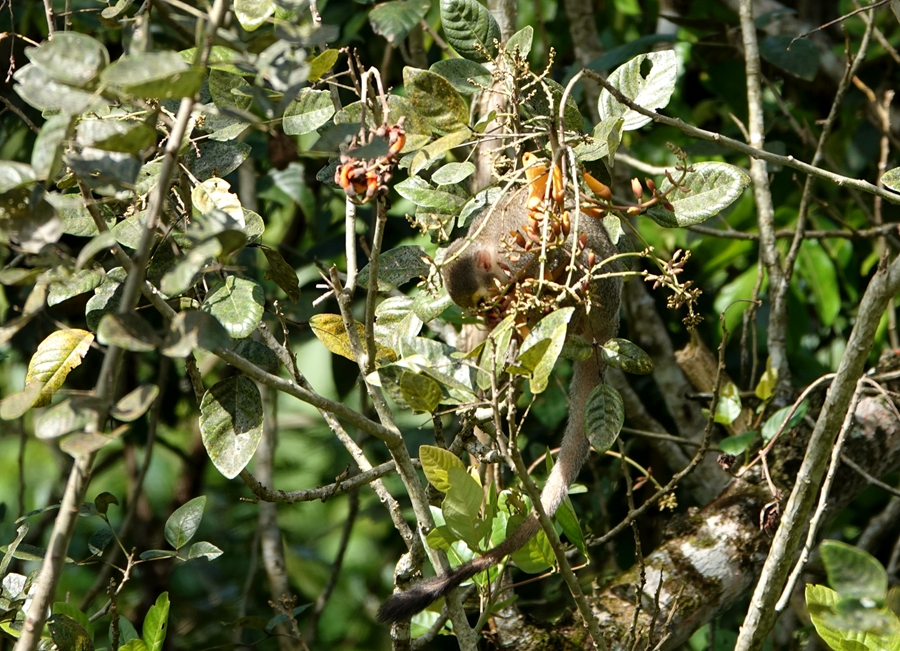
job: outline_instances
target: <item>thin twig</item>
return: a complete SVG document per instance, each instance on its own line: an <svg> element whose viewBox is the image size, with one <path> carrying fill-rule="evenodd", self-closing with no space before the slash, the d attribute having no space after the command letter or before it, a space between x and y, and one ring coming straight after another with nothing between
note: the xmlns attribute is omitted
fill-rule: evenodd
<svg viewBox="0 0 900 651"><path fill-rule="evenodd" d="M820 491L818 504L809 524L806 540L799 557L785 585L780 598L775 607L778 613L782 612L789 603L795 586L809 558L809 554L814 546L819 526L826 510L828 505L828 497L838 468L841 462L843 446L854 419L857 405L861 395L864 383L861 379L857 384L838 436L832 450L831 461Z"/></svg>
<svg viewBox="0 0 900 651"><path fill-rule="evenodd" d="M900 490L885 483L874 477L850 458L845 455L841 455L841 461L845 464L866 479L871 485L876 486L896 497L900 497Z"/></svg>

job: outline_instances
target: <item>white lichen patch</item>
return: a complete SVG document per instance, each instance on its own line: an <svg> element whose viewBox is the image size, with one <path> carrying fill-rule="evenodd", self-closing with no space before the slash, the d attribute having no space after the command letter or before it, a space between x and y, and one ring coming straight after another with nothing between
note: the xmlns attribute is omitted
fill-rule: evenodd
<svg viewBox="0 0 900 651"><path fill-rule="evenodd" d="M720 516L712 516L704 525L698 535L680 545L680 550L686 560L690 562L697 571L706 578L725 579L727 574L731 571L731 558L733 551L725 542L733 538L738 534L736 523Z"/></svg>

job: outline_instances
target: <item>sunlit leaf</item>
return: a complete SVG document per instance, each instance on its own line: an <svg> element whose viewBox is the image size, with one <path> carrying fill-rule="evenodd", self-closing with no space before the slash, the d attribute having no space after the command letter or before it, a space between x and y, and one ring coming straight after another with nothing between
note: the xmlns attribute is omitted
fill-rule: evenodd
<svg viewBox="0 0 900 651"><path fill-rule="evenodd" d="M231 479L238 475L250 461L262 437L263 417L262 401L256 383L244 376L235 376L217 383L206 392L201 403L200 430L203 443L214 465L226 478Z"/></svg>
<svg viewBox="0 0 900 651"><path fill-rule="evenodd" d="M449 470L454 467L465 471L465 466L459 458L447 450L434 446L424 445L419 447L419 457L423 471L428 481L438 490L445 493L450 489Z"/></svg>
<svg viewBox="0 0 900 651"><path fill-rule="evenodd" d="M57 330L44 339L38 346L29 363L26 378L26 387L33 384L43 384L43 389L32 406L41 407L49 405L52 396L61 387L70 371L81 364L82 360L87 353L94 338L90 332L78 329Z"/></svg>

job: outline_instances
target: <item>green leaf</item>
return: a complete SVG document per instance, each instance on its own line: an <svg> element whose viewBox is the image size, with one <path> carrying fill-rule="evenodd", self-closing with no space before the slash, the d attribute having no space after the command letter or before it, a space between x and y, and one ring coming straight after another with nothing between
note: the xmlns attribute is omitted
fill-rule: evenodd
<svg viewBox="0 0 900 651"><path fill-rule="evenodd" d="M651 111L666 107L674 91L677 72L676 54L672 49L639 55L615 70L608 78L609 83L635 103ZM598 101L598 109L601 120L623 117L623 130L635 130L649 123L652 118L641 114L619 103L610 92L604 89L600 94ZM646 77L641 73L646 61L651 62L652 67Z"/></svg>
<svg viewBox="0 0 900 651"><path fill-rule="evenodd" d="M73 31L56 32L52 39L45 41L35 48L26 48L26 53L30 61L57 82L78 87L84 87L94 80L103 68L109 65L109 55L105 47L95 39L85 34Z"/></svg>
<svg viewBox="0 0 900 651"><path fill-rule="evenodd" d="M527 573L535 574L543 572L552 567L555 561L555 556L545 532L541 529L521 548L512 554L511 558L519 569ZM519 515L511 518L507 525L507 539L514 531L527 516Z"/></svg>
<svg viewBox="0 0 900 651"><path fill-rule="evenodd" d="M119 651L149 651L147 645L141 639L137 638L138 639L133 639L127 642L123 645L119 647Z"/></svg>
<svg viewBox="0 0 900 651"><path fill-rule="evenodd" d="M506 44L506 51L509 53L514 53L517 47L520 56L527 58L530 53L532 48L534 28L528 25L517 32L510 37Z"/></svg>
<svg viewBox="0 0 900 651"><path fill-rule="evenodd" d="M236 341L233 351L240 356L267 371L273 373L277 373L280 366L280 362L278 357L273 350L262 344L249 338Z"/></svg>
<svg viewBox="0 0 900 651"><path fill-rule="evenodd" d="M64 158L74 174L101 195L113 196L124 190L131 188L137 179L141 167L139 159L132 155L120 152L106 151L92 147L85 147L76 153L69 149Z"/></svg>
<svg viewBox="0 0 900 651"><path fill-rule="evenodd" d="M375 6L369 13L369 20L375 33L385 37L389 43L396 45L405 39L416 25L425 17L430 6L430 0L393 0Z"/></svg>
<svg viewBox="0 0 900 651"><path fill-rule="evenodd" d="M92 291L100 285L104 279L104 274L97 270L93 269L83 269L64 279L50 283L49 290L47 296L47 306L53 306L59 304L69 299Z"/></svg>
<svg viewBox="0 0 900 651"><path fill-rule="evenodd" d="M55 602L52 607L52 613L67 616L76 622L82 627L89 637L93 638L93 627L87 615L80 610L73 604L62 602ZM106 531L110 531L107 527Z"/></svg>
<svg viewBox="0 0 900 651"><path fill-rule="evenodd" d="M445 191L435 189L420 177L412 176L393 187L399 194L417 205L436 209L442 212L449 213L459 211L467 200L463 198Z"/></svg>
<svg viewBox="0 0 900 651"><path fill-rule="evenodd" d="M434 446L424 445L419 447L419 457L426 479L438 490L445 493L450 489L451 485L449 475L450 470L454 468L459 469L465 472L465 466L460 459L447 450Z"/></svg>
<svg viewBox="0 0 900 651"><path fill-rule="evenodd" d="M97 339L99 343L110 346L114 345L133 352L149 352L158 349L162 341L153 328L139 313L132 312L125 314L107 314L103 316L97 328Z"/></svg>
<svg viewBox="0 0 900 651"><path fill-rule="evenodd" d="M447 526L453 534L465 542L473 549L477 548L483 536L482 522L479 517L480 510L484 494L481 486L464 468L452 467L448 471L448 478L449 488L446 492L441 509Z"/></svg>
<svg viewBox="0 0 900 651"><path fill-rule="evenodd" d="M470 95L480 92L491 85L493 79L492 74L488 69L476 62L463 58L452 58L439 60L430 66L430 70L444 78L461 94ZM470 78L474 83L469 83Z"/></svg>
<svg viewBox="0 0 900 651"><path fill-rule="evenodd" d="M187 157L188 166L192 174L200 180L203 181L213 177L224 177L238 168L249 155L251 151L250 145L244 142L229 141L225 142L219 142L211 141L201 141L198 146L199 150L199 157L194 155Z"/></svg>
<svg viewBox="0 0 900 651"><path fill-rule="evenodd" d="M184 258L164 273L159 284L161 291L168 296L177 296L183 293L199 280L199 272L217 257L222 252L222 246L218 239L213 237L186 250Z"/></svg>
<svg viewBox="0 0 900 651"><path fill-rule="evenodd" d="M138 419L148 410L159 393L159 388L155 385L150 384L140 386L121 398L110 410L110 416L124 422L132 422Z"/></svg>
<svg viewBox="0 0 900 651"><path fill-rule="evenodd" d="M296 271L288 264L277 250L266 246L259 246L265 256L270 268L265 274L265 278L274 282L281 288L292 302L296 303L300 297L300 286Z"/></svg>
<svg viewBox="0 0 900 651"><path fill-rule="evenodd" d="M139 556L141 560L153 560L174 558L178 557L176 551L166 550L148 550L143 552Z"/></svg>
<svg viewBox="0 0 900 651"><path fill-rule="evenodd" d="M724 452L728 454L737 455L742 453L749 448L749 447L759 434L758 430L751 430L741 434L724 438L719 444L719 448Z"/></svg>
<svg viewBox="0 0 900 651"><path fill-rule="evenodd" d="M201 403L200 429L203 444L217 469L228 479L232 479L244 469L254 454L262 436L263 420L262 401L256 383L244 376L234 376L216 384L206 392Z"/></svg>
<svg viewBox="0 0 900 651"><path fill-rule="evenodd" d="M211 70L228 72L234 74L240 74L242 71L235 62L241 55L235 50L223 45L215 45L210 49L207 67ZM185 62L192 63L196 57L196 48L188 48L179 52L179 54Z"/></svg>
<svg viewBox="0 0 900 651"><path fill-rule="evenodd" d="M309 61L310 69L308 79L311 83L317 82L322 76L332 68L339 58L339 50L335 49L327 49Z"/></svg>
<svg viewBox="0 0 900 651"><path fill-rule="evenodd" d="M114 247L116 242L114 235L108 231L104 231L103 233L99 233L92 238L88 243L83 246L76 259L75 272L80 271L99 254Z"/></svg>
<svg viewBox="0 0 900 651"><path fill-rule="evenodd" d="M60 114L51 117L43 124L34 144L31 159L31 164L36 176L43 180L54 179L59 171L61 163L63 150L70 135L70 128L73 122L72 116L65 114Z"/></svg>
<svg viewBox="0 0 900 651"><path fill-rule="evenodd" d="M331 99L329 92L310 89L306 88L300 91L296 99L290 103L284 113L282 128L287 135L300 135L312 132L327 123L335 113L334 105Z"/></svg>
<svg viewBox="0 0 900 651"><path fill-rule="evenodd" d="M410 174L414 175L429 167L436 161L444 158L445 153L467 142L471 139L471 132L468 128L464 128L441 137L422 148L414 156L409 166ZM414 176L409 178L418 178Z"/></svg>
<svg viewBox="0 0 900 651"><path fill-rule="evenodd" d="M756 397L765 402L769 400L774 394L777 384L778 372L777 368L773 367L771 363L771 356L766 359L766 368L759 381L754 391Z"/></svg>
<svg viewBox="0 0 900 651"><path fill-rule="evenodd" d="M96 496L94 502L95 507L99 513L106 515L110 504L119 505L118 499L112 494L108 492L102 492Z"/></svg>
<svg viewBox="0 0 900 651"><path fill-rule="evenodd" d="M189 559L204 558L210 561L222 555L224 552L214 545L208 542L201 541L191 545L189 552Z"/></svg>
<svg viewBox="0 0 900 651"><path fill-rule="evenodd" d="M143 643L134 627L129 620L123 617L118 617L118 624L120 635L120 642L127 644L133 640L140 642L140 647L141 651L145 651L147 647ZM112 622L110 622L110 630L109 639L112 640ZM126 647L120 647L120 649L124 649Z"/></svg>
<svg viewBox="0 0 900 651"><path fill-rule="evenodd" d="M34 427L35 435L38 439L49 440L57 438L79 431L83 431L88 428L96 429L98 422L98 411L103 403L94 398L83 395L65 399L47 409L37 417Z"/></svg>
<svg viewBox="0 0 900 651"><path fill-rule="evenodd" d="M500 40L501 34L499 26L489 11L476 0L441 0L440 7L442 25L448 42L463 58L481 63L493 58L498 54L495 42Z"/></svg>
<svg viewBox="0 0 900 651"><path fill-rule="evenodd" d="M559 106L565 90L559 83L549 78L543 78L533 93L529 90L529 96L520 104L519 109L523 117L527 120L541 119L547 121L551 116L555 117L559 115ZM570 94L567 98L563 116L566 130L580 132L584 127L584 119L580 112L576 101Z"/></svg>
<svg viewBox="0 0 900 651"><path fill-rule="evenodd" d="M603 454L610 448L617 438L624 423L624 402L618 391L610 385L604 383L595 387L589 396L585 409L584 420L584 427L592 446L598 453Z"/></svg>
<svg viewBox="0 0 900 651"><path fill-rule="evenodd" d="M89 110L101 110L107 102L93 93L80 90L53 80L47 73L33 64L28 64L19 69L14 76L16 83L14 90L28 104L42 111L55 112L61 112L67 115L77 115Z"/></svg>
<svg viewBox="0 0 900 651"><path fill-rule="evenodd" d="M886 571L879 561L866 551L836 540L824 540L819 547L830 585L842 599L851 598L863 599L867 598L876 602L883 602L887 595L888 579Z"/></svg>
<svg viewBox="0 0 900 651"><path fill-rule="evenodd" d="M377 290L381 292L391 291L414 278L427 278L431 268L429 264L430 258L421 246L403 245L384 252L379 258L378 281ZM370 270L367 264L360 272L358 276L358 283L364 287L368 287Z"/></svg>
<svg viewBox="0 0 900 651"><path fill-rule="evenodd" d="M834 323L841 311L841 297L835 264L826 251L818 241L804 240L801 244L797 269L800 275L805 281L806 288L811 291L811 295L819 317L824 327L831 327Z"/></svg>
<svg viewBox="0 0 900 651"><path fill-rule="evenodd" d="M659 204L653 206L645 213L659 225L667 228L682 227L699 224L714 216L726 208L739 198L750 182L749 176L739 168L725 163L711 162L703 162L691 165L693 171L688 173L681 185L682 188L670 193L667 197L675 209L673 213ZM660 193L667 193L673 185L666 178L659 187Z"/></svg>
<svg viewBox="0 0 900 651"><path fill-rule="evenodd" d="M809 614L817 632L832 649L852 651L894 651L900 643L900 622L894 614L883 608L865 608L855 599L852 605L841 599L838 593L824 586L807 584L806 589L806 597Z"/></svg>
<svg viewBox="0 0 900 651"><path fill-rule="evenodd" d="M900 192L900 166L886 171L881 178L882 183L888 188L896 192Z"/></svg>
<svg viewBox="0 0 900 651"><path fill-rule="evenodd" d="M66 614L53 614L47 621L47 626L50 632L50 636L59 651L93 651L94 647L91 637L80 623Z"/></svg>
<svg viewBox="0 0 900 651"><path fill-rule="evenodd" d="M444 400L445 404L460 404L476 399L472 391L473 369L456 355L456 349L434 340L423 337L416 337L402 342L400 352L407 367L418 372L424 372L442 385L450 396Z"/></svg>
<svg viewBox="0 0 900 651"><path fill-rule="evenodd" d="M175 51L159 51L157 52L137 52L122 57L104 70L101 74L101 79L110 87L129 97L135 97L161 99L177 99L194 96L200 88L205 78L204 71L190 66Z"/></svg>
<svg viewBox="0 0 900 651"><path fill-rule="evenodd" d="M227 276L225 281L217 284L207 296L201 306L201 310L214 316L233 338L245 338L254 332L262 317L264 311L265 301L263 289L259 284L252 280L235 276Z"/></svg>
<svg viewBox="0 0 900 651"><path fill-rule="evenodd" d="M639 374L650 374L653 369L653 362L649 355L639 347L627 339L613 338L601 346L600 353L603 360L609 367L618 368L628 373Z"/></svg>
<svg viewBox="0 0 900 651"><path fill-rule="evenodd" d="M235 0L234 5L234 11L240 25L248 32L254 31L264 24L268 18L275 13L276 3L272 0Z"/></svg>
<svg viewBox="0 0 900 651"><path fill-rule="evenodd" d="M170 604L167 592L163 592L157 599L155 604L150 608L144 620L142 635L144 641L149 651L161 651L166 636Z"/></svg>
<svg viewBox="0 0 900 651"><path fill-rule="evenodd" d="M775 412L765 423L761 431L763 440L766 444L773 438L787 417L788 413L792 410L793 406L789 405ZM809 403L805 399L799 406L791 418L785 426L783 431L788 431L799 424L808 411Z"/></svg>
<svg viewBox="0 0 900 651"><path fill-rule="evenodd" d="M724 425L729 425L735 421L740 415L742 407L739 388L732 382L730 381L723 384L720 391L714 421Z"/></svg>
<svg viewBox="0 0 900 651"><path fill-rule="evenodd" d="M473 163L467 161L462 163L449 163L436 170L432 175L432 181L440 185L450 185L462 182L474 173L476 169Z"/></svg>
<svg viewBox="0 0 900 651"><path fill-rule="evenodd" d="M404 398L413 411L430 413L436 410L443 396L443 393L439 384L428 376L406 371L401 374L399 386Z"/></svg>
<svg viewBox="0 0 900 651"><path fill-rule="evenodd" d="M406 66L403 70L403 79L408 98L417 114L425 118L434 131L441 135L451 133L464 128L468 123L468 107L459 92L444 78L433 72ZM466 2L477 4L476 0L462 0Z"/></svg>
<svg viewBox="0 0 900 651"><path fill-rule="evenodd" d="M198 348L213 351L219 347L229 348L232 342L227 332L216 318L211 315L201 311L191 309L177 314L171 321L169 333L162 345L161 352L165 355L171 357L185 357Z"/></svg>
<svg viewBox="0 0 900 651"><path fill-rule="evenodd" d="M145 122L134 119L123 119L118 116L110 119L86 119L79 121L76 131L76 141L82 146L88 146L103 150L133 154L138 154L156 143L157 131Z"/></svg>
<svg viewBox="0 0 900 651"><path fill-rule="evenodd" d="M759 42L759 50L760 56L776 66L806 81L813 81L819 68L820 54L818 45L808 39L795 39L790 35L785 34L766 37Z"/></svg>
<svg viewBox="0 0 900 651"><path fill-rule="evenodd" d="M92 534L88 542L88 548L91 554L96 556L100 556L108 545L113 541L114 537L108 526L103 528L99 529Z"/></svg>
<svg viewBox="0 0 900 651"><path fill-rule="evenodd" d="M238 71L230 72L219 70L211 70L208 79L209 90L216 107L223 109L235 109L239 111L247 111L251 106L253 101L252 94L252 88Z"/></svg>
<svg viewBox="0 0 900 651"><path fill-rule="evenodd" d="M577 159L588 162L606 158L609 166L613 165L615 153L621 141L623 131L624 119L620 116L612 116L602 120L596 125L592 133L593 142L578 145L574 149Z"/></svg>
<svg viewBox="0 0 900 651"><path fill-rule="evenodd" d="M529 384L530 391L535 395L543 392L548 387L550 375L564 344L568 324L574 312L574 307L566 307L557 310L541 319L529 333L523 342L517 361L528 361L528 367L532 372ZM538 345L542 340L549 340L546 350L533 363L528 358L528 353L531 348Z"/></svg>
<svg viewBox="0 0 900 651"><path fill-rule="evenodd" d="M0 162L0 194L4 194L15 189L30 186L38 180L38 176L34 169L29 165L25 163L4 160Z"/></svg>
<svg viewBox="0 0 900 651"><path fill-rule="evenodd" d="M54 332L47 336L38 346L29 363L25 381L26 385L43 385L40 395L31 406L42 407L49 405L52 395L61 387L70 371L81 364L82 360L87 353L94 338L94 334L78 329L67 329Z"/></svg>
<svg viewBox="0 0 900 651"><path fill-rule="evenodd" d="M187 544L196 533L202 519L206 501L206 496L199 496L189 501L175 510L167 520L164 529L165 536L170 545L177 550Z"/></svg>

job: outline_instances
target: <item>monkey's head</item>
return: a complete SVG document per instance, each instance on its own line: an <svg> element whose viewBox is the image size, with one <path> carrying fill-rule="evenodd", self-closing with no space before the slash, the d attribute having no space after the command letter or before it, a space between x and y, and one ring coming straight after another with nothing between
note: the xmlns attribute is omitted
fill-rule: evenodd
<svg viewBox="0 0 900 651"><path fill-rule="evenodd" d="M462 308L474 309L497 293L499 287L509 282L509 275L499 266L497 250L476 241L468 241L464 238L454 241L448 249L444 260L450 260L440 268L444 284L452 300Z"/></svg>

